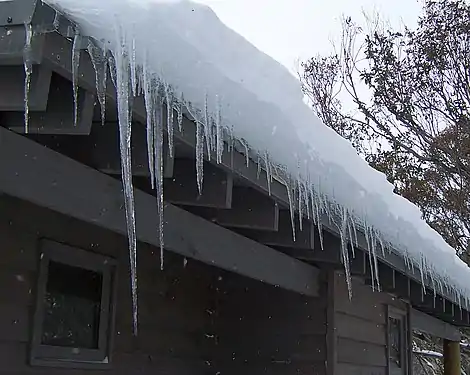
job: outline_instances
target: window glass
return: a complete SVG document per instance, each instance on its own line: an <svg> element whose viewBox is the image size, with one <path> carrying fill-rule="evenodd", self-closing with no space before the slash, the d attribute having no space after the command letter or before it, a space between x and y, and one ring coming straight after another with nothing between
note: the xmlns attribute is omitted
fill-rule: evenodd
<svg viewBox="0 0 470 375"><path fill-rule="evenodd" d="M390 363L394 366L400 368L402 367L402 320L393 317L389 317L389 347Z"/></svg>
<svg viewBox="0 0 470 375"><path fill-rule="evenodd" d="M42 345L94 349L98 349L99 328L103 275L93 271L51 261L49 265L47 280L46 291L44 298L44 316L41 341Z"/></svg>

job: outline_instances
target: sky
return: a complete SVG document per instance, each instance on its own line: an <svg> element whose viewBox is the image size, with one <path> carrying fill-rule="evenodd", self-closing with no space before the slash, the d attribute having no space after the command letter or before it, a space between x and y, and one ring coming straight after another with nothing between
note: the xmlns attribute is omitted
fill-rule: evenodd
<svg viewBox="0 0 470 375"><path fill-rule="evenodd" d="M372 14L376 11L394 26L406 25L413 26L416 22L420 9L419 0L268 0L195 0L211 7L225 24L243 36L258 48L284 65L294 74L297 70L299 60L304 60L319 53L324 54L332 51L331 41L339 38L341 15L351 16L353 20L363 21L362 11Z"/></svg>

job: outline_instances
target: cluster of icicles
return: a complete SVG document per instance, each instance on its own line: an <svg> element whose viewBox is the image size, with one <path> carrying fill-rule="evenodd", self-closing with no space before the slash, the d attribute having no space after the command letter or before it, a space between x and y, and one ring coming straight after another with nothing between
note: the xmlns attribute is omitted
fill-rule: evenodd
<svg viewBox="0 0 470 375"><path fill-rule="evenodd" d="M72 57L72 70L75 125L78 120L78 84L80 55L83 49L87 50L95 70L96 93L101 109L101 118L104 126L106 102L108 69L116 90L120 143L120 152L128 238L130 263L134 334L137 334L137 245L134 194L132 182L131 153L131 139L133 104L134 98L143 95L146 109L146 119L148 163L152 188L156 191L159 222L158 232L161 254L161 265L163 269L164 230L163 164L164 130L166 124L168 147L171 158L173 149L174 123L182 131L183 115L190 117L196 124L196 160L197 184L200 194L203 188L203 162L205 153L209 159L215 154L217 164L221 163L224 150L224 142L228 144L228 153L236 149L246 155L247 168L251 158L257 158L258 178L262 167L266 170L268 191L271 195L271 184L275 178L286 186L294 241L295 237L295 211L298 217L301 231L304 217L317 224L321 247L323 251L322 220L326 216L330 225L335 226L340 235L342 258L350 298L352 294L350 263L350 253L355 258L355 247L359 247L357 231L364 233L366 241L373 287L380 291L377 252L378 247L383 254L391 249L390 243L384 240L382 235L365 221L327 198L311 181L300 178L300 164L296 179L283 167L272 163L268 153L250 150L248 142L234 139L232 129L223 123L219 103L215 114L209 113L206 94L203 109L195 107L166 82L163 77L149 70L149 64L136 65L135 41L127 41L123 33L117 37L121 42L116 51L106 50L106 43L100 43L91 38L80 36L79 29L68 30L68 37L73 38ZM58 16L51 30L33 30L30 24L26 24L26 38L24 50L25 86L25 133L29 131L29 116L28 101L32 69L31 44L34 34L58 30ZM425 275L429 275L432 281L435 296L437 291L452 291L459 302L462 298L461 294L445 280L435 279L432 266L426 263L423 256L419 263L405 252L404 257L408 268L419 267L423 286ZM464 305L468 306L467 298Z"/></svg>

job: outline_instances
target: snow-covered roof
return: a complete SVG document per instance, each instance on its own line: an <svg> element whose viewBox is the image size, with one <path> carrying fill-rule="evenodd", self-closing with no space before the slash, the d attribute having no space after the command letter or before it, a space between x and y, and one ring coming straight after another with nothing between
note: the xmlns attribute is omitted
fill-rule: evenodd
<svg viewBox="0 0 470 375"><path fill-rule="evenodd" d="M316 218L323 212L336 215L339 219L337 225L343 237L352 238L355 226L361 226L370 242L372 251L384 245L394 248L430 276L439 287L448 286L467 303L470 297L470 270L443 238L423 221L419 209L405 199L393 193L393 187L382 174L373 169L358 155L350 144L321 122L304 102L299 82L280 64L258 50L242 37L224 25L210 8L190 1L174 0L45 0L48 4L58 9L79 25L81 34L104 42L115 58L115 83L117 87L121 129L125 135L131 125L127 111L130 97L137 86L144 88L150 131L158 131L161 122L153 115L160 103L155 94L157 87L163 87L162 99L178 110L182 101L197 121L199 129L196 159L201 160L203 147L207 147L219 154L223 134L231 134L249 148L252 155L259 154L270 173L283 177L290 176L300 190L304 203ZM154 163L151 150L149 151L150 165ZM130 196L127 203L132 208Z"/></svg>

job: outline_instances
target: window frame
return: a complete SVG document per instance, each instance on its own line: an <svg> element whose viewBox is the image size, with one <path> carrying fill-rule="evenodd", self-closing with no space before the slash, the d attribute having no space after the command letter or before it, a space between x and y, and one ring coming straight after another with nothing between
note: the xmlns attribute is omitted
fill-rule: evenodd
<svg viewBox="0 0 470 375"><path fill-rule="evenodd" d="M390 354L391 356L390 329L390 319L396 319L400 321L400 347L401 371L400 375L406 375L410 374L410 359L408 355L408 349L410 345L409 334L409 316L408 312L389 305L387 305L386 337L387 347L387 373L390 375L394 375L395 373L392 374L391 369L391 361Z"/></svg>
<svg viewBox="0 0 470 375"><path fill-rule="evenodd" d="M40 241L40 256L36 295L36 300L31 341L30 364L40 366L85 368L108 367L110 360L112 327L114 323L116 283L115 281L117 268L115 259L99 254L49 240L44 239ZM50 261L102 273L102 285L99 322L98 345L97 349L62 347L41 344L44 315L44 300L47 284Z"/></svg>

